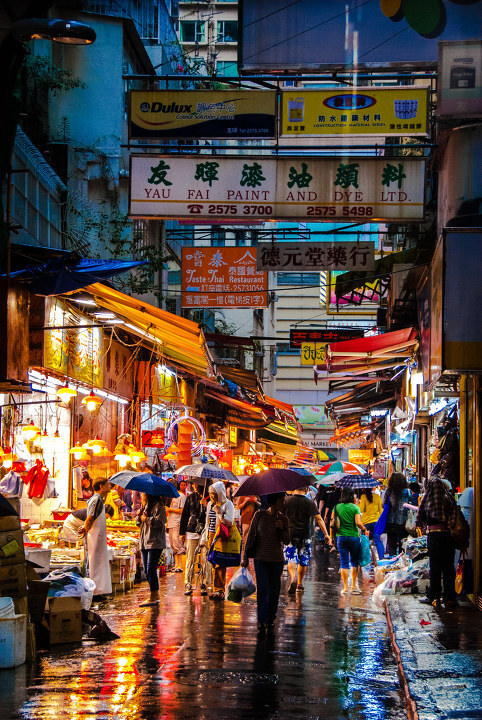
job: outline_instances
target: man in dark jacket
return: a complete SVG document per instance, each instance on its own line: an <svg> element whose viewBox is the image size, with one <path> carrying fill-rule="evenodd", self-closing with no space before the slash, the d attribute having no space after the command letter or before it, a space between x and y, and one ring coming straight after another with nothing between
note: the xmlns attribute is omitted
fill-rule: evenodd
<svg viewBox="0 0 482 720"><path fill-rule="evenodd" d="M182 511L180 525L179 529L181 542L186 546L187 551L185 573L185 595L191 595L193 591L192 587L195 564L196 554L205 520L205 509L201 503L202 497L198 484L192 482L192 491L187 497ZM204 570L205 564L200 565L203 570L201 580L201 595L207 595L207 590L205 582Z"/></svg>
<svg viewBox="0 0 482 720"><path fill-rule="evenodd" d="M450 529L455 523L457 515L457 506L453 495L444 482L439 476L433 475L427 482L425 491L418 510L416 525L426 530L429 561L430 584L425 598L420 599L421 603L439 606L442 592L442 576L443 578L443 594L444 604L451 606L457 605L455 586L455 546L451 536Z"/></svg>

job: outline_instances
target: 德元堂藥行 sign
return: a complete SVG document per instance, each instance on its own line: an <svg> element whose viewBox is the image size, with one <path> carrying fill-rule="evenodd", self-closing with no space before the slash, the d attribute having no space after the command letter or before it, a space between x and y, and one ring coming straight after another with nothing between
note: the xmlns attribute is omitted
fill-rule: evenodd
<svg viewBox="0 0 482 720"><path fill-rule="evenodd" d="M256 246L258 270L291 272L336 270L340 271L361 270L374 270L374 244L370 242L317 242L285 243L263 243Z"/></svg>
<svg viewBox="0 0 482 720"><path fill-rule="evenodd" d="M286 219L314 221L421 221L424 217L424 196L425 162L423 158L347 157L311 157L201 156L182 157L150 155L132 155L131 160L131 186L129 214L134 217L144 217L236 220L240 221Z"/></svg>

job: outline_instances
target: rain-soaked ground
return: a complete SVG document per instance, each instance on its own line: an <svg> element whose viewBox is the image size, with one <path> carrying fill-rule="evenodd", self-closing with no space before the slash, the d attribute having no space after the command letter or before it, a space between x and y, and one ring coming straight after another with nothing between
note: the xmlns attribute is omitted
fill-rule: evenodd
<svg viewBox="0 0 482 720"><path fill-rule="evenodd" d="M161 579L162 601L155 609L138 607L147 594L145 582L99 609L101 613L120 639L102 644L84 641L83 645L65 645L39 651L37 662L12 670L0 671L0 719L67 718L74 720L130 719L191 720L339 720L400 720L407 717L404 699L399 687L396 663L389 643L385 614L370 602L369 580L365 577L365 596L340 596L336 554L317 550L305 581L305 592L292 597L286 594L284 581L275 635L258 638L254 596L237 605L229 602L214 602L196 592L185 598L182 574L171 574Z"/></svg>

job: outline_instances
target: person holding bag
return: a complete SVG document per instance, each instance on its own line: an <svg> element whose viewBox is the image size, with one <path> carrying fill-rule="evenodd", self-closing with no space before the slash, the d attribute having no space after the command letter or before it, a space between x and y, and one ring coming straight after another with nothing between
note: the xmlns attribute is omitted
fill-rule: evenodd
<svg viewBox="0 0 482 720"><path fill-rule="evenodd" d="M343 585L341 593L345 594L349 592L348 584L350 565L351 563L352 594L361 594L361 590L357 584L357 580L359 565L360 546L359 529L368 536L369 532L362 523L360 509L355 503L355 491L351 488L343 488L340 503L335 506L331 520L330 527L336 531L338 548L340 559L340 573Z"/></svg>
<svg viewBox="0 0 482 720"><path fill-rule="evenodd" d="M187 497L182 511L179 529L181 542L186 546L187 552L185 574L185 596L192 595L193 590L192 587L194 571L196 552L199 545L200 536L204 528L205 520L205 508L201 505L202 497L198 483L192 482L192 491ZM200 590L202 595L207 595L205 572L205 564L203 564Z"/></svg>
<svg viewBox="0 0 482 720"><path fill-rule="evenodd" d="M221 543L227 532L229 538L230 529L234 523L234 504L226 498L224 482L218 481L212 484L209 488L209 493L210 501L208 504L206 512L206 527L208 531L208 550L210 557L216 539L221 538ZM223 600L225 596L226 572L226 567L213 561L213 591L209 598L213 600ZM216 515L215 524L213 522L212 514L213 510ZM214 532L211 530L214 524Z"/></svg>
<svg viewBox="0 0 482 720"><path fill-rule="evenodd" d="M290 537L288 517L284 514L285 506L285 492L266 495L267 509L259 510L254 514L248 533L243 555L242 567L248 568L249 559L254 558L257 589L257 609L258 629L260 633L273 629L278 607L284 561L283 546L289 543Z"/></svg>

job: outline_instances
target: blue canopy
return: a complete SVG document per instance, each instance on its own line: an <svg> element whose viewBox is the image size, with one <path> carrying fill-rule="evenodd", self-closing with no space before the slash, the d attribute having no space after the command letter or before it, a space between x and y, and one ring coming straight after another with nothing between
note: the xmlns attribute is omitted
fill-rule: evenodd
<svg viewBox="0 0 482 720"><path fill-rule="evenodd" d="M52 259L45 263L20 270L11 273L10 277L14 278L19 282L28 286L31 293L44 296L59 295L85 287L144 264L144 261L98 260L85 258L79 259L77 255Z"/></svg>

